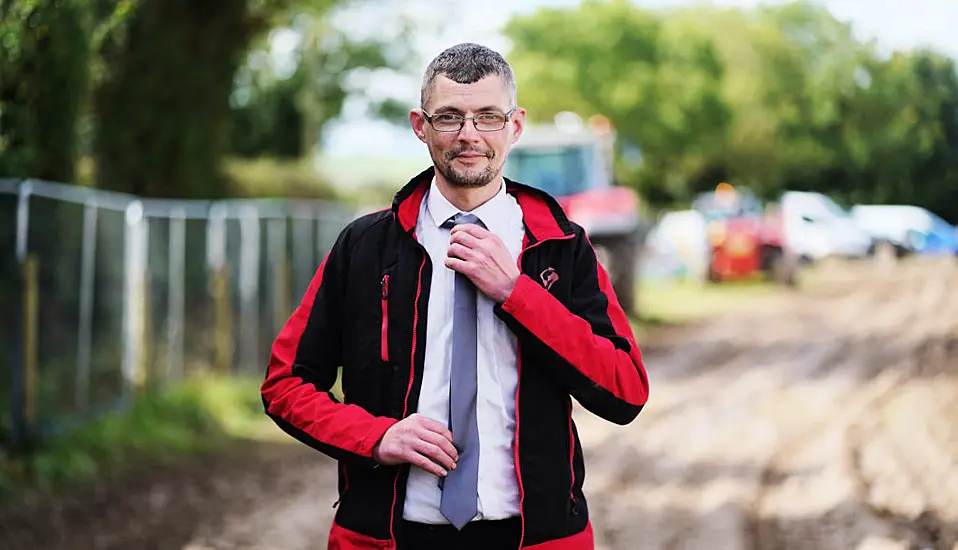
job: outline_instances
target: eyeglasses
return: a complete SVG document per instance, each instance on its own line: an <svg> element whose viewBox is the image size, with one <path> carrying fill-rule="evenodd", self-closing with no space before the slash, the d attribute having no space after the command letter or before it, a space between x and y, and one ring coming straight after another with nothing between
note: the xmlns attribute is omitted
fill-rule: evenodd
<svg viewBox="0 0 958 550"><path fill-rule="evenodd" d="M505 113L487 112L479 113L471 117L467 117L463 115L455 113L442 113L433 115L423 112L424 116L429 123L436 131L443 132L459 132L463 127L467 118L471 118L477 131L486 132L498 131L503 129L516 108L514 108Z"/></svg>

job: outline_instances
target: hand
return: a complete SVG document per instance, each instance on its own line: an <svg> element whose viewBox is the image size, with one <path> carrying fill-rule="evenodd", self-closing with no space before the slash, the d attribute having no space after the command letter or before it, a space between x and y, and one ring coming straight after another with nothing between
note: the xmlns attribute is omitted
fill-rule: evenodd
<svg viewBox="0 0 958 550"><path fill-rule="evenodd" d="M505 302L514 288L520 272L512 256L500 238L481 226L472 224L461 224L451 229L449 246L445 263L446 267L466 275L482 293L499 303Z"/></svg>
<svg viewBox="0 0 958 550"><path fill-rule="evenodd" d="M378 444L374 447L372 455L374 460L383 465L395 465L403 463L410 463L438 476L442 477L446 475L446 469L455 469L458 454L454 446L451 432L443 424L418 414L414 414L395 424L387 430Z"/></svg>

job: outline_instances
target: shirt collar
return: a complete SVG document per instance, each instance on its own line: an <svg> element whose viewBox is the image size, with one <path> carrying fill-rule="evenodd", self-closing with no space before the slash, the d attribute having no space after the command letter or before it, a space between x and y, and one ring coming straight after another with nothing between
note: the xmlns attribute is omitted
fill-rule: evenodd
<svg viewBox="0 0 958 550"><path fill-rule="evenodd" d="M491 232L501 234L508 229L511 221L511 212L509 208L510 198L507 193L504 180L500 179L500 187L498 192L490 199L472 211ZM432 222L438 227L451 217L461 212L444 197L437 187L435 179L433 177L426 199L426 210Z"/></svg>

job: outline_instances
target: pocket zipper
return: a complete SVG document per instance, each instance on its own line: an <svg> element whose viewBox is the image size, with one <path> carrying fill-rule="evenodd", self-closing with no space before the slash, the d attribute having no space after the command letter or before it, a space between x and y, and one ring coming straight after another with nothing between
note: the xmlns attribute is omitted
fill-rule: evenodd
<svg viewBox="0 0 958 550"><path fill-rule="evenodd" d="M381 359L385 362L389 361L388 323L388 305L389 283L389 273L383 276L381 283L381 313L382 317L381 324Z"/></svg>

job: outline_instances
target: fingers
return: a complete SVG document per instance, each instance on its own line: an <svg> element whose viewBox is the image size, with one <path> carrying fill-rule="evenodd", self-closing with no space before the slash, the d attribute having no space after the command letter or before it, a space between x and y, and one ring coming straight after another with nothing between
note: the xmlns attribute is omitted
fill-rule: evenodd
<svg viewBox="0 0 958 550"><path fill-rule="evenodd" d="M450 240L450 244L459 244L472 249L480 247L484 238L490 238L488 237L480 237L464 231L460 231L455 233L451 233Z"/></svg>
<svg viewBox="0 0 958 550"><path fill-rule="evenodd" d="M457 243L454 243L449 246L447 253L448 256L468 261L473 261L479 259L479 254L476 250Z"/></svg>
<svg viewBox="0 0 958 550"><path fill-rule="evenodd" d="M451 257L447 257L444 261L444 265L448 268L464 274L468 276L472 271L468 268L469 264L468 262L459 258Z"/></svg>
<svg viewBox="0 0 958 550"><path fill-rule="evenodd" d="M440 465L434 462L422 454L411 450L408 458L408 462L439 477L445 477L447 473Z"/></svg>
<svg viewBox="0 0 958 550"><path fill-rule="evenodd" d="M408 453L407 461L438 476L445 476L447 469L454 469L459 456L452 442L452 434L446 426L432 419L423 416L415 415L415 427L411 433L411 443L407 449Z"/></svg>
<svg viewBox="0 0 958 550"><path fill-rule="evenodd" d="M430 431L440 435L452 443L453 440L453 436L450 430L443 424L427 417L420 417L422 426Z"/></svg>
<svg viewBox="0 0 958 550"><path fill-rule="evenodd" d="M437 447L452 460L453 464L447 466L454 469L454 463L458 461L458 453L452 441L441 435L434 432L427 432L422 435L423 440Z"/></svg>
<svg viewBox="0 0 958 550"><path fill-rule="evenodd" d="M461 234L466 234L478 239L482 239L494 235L493 233L481 226L476 224L461 224L453 227L450 231L451 238Z"/></svg>
<svg viewBox="0 0 958 550"><path fill-rule="evenodd" d="M419 440L414 444L414 448L418 453L427 457L433 462L438 464L444 467L448 470L455 469L456 462L444 449L437 445L425 440ZM444 473L440 475L446 475Z"/></svg>

